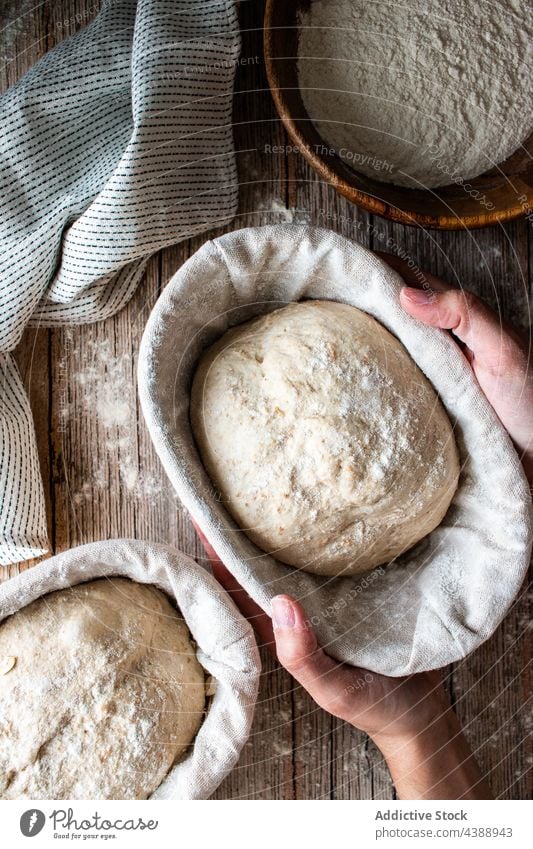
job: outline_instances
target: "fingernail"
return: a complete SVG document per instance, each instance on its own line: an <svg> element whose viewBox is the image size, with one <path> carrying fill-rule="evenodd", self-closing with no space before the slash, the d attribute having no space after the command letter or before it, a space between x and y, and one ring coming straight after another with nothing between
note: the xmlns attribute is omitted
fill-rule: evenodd
<svg viewBox="0 0 533 849"><path fill-rule="evenodd" d="M426 305L431 303L434 297L432 292L411 287L403 287L402 293L406 299L415 304L420 305Z"/></svg>
<svg viewBox="0 0 533 849"><path fill-rule="evenodd" d="M295 624L295 616L294 609L290 601L283 597L279 596L272 599L272 614L273 626L276 628L292 628Z"/></svg>

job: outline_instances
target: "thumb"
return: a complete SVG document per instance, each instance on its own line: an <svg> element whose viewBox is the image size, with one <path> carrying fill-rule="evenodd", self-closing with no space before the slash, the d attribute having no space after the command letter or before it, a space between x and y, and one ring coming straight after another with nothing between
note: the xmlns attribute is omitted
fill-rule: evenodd
<svg viewBox="0 0 533 849"><path fill-rule="evenodd" d="M349 694L354 690L354 681L360 671L337 662L323 651L318 645L314 631L302 607L293 599L285 595L272 598L272 613L275 642L279 661L287 670L309 693L319 706L338 717L346 719L349 713Z"/></svg>
<svg viewBox="0 0 533 849"><path fill-rule="evenodd" d="M440 292L404 287L400 294L401 306L411 315L428 325L448 330L469 348L474 356L488 366L493 364L501 368L504 364L516 345L513 333L505 327L502 320L486 305L472 293L454 289Z"/></svg>

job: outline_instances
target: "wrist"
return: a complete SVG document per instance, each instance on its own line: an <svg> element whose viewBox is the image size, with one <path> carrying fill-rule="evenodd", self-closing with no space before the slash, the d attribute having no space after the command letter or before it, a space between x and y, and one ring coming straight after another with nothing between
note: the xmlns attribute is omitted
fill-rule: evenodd
<svg viewBox="0 0 533 849"><path fill-rule="evenodd" d="M449 698L442 684L440 671L433 671L406 679L404 692L399 691L400 698L394 712L394 720L388 724L371 730L365 729L373 741L384 754L399 747L424 738L429 729L443 729L456 718L451 708Z"/></svg>
<svg viewBox="0 0 533 849"><path fill-rule="evenodd" d="M458 719L449 705L432 723L412 729L407 733L388 735L375 735L373 739L385 758L400 799L485 799L492 798L490 789L475 760L463 734Z"/></svg>

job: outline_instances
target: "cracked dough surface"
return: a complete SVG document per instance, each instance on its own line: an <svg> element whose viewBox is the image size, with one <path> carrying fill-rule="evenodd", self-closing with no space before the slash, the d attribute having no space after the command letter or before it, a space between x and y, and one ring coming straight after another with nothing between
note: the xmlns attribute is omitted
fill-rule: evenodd
<svg viewBox="0 0 533 849"><path fill-rule="evenodd" d="M96 580L44 596L0 623L0 660L10 658L0 668L9 670L0 676L0 797L6 799L143 799L150 796L191 743L202 721L205 702L204 672L197 659L187 626L164 594L155 587L120 578Z"/></svg>
<svg viewBox="0 0 533 849"><path fill-rule="evenodd" d="M289 305L230 330L202 355L193 382L191 397L191 423L202 460L228 511L255 544L284 563L321 575L356 574L392 560L433 530L445 515L458 483L459 463L452 427L436 392L400 342L371 316L349 305L325 301L308 301Z"/></svg>

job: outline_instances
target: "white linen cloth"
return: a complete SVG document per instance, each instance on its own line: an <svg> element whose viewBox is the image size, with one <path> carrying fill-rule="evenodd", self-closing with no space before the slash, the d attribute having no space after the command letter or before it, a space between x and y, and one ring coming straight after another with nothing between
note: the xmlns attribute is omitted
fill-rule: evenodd
<svg viewBox="0 0 533 849"><path fill-rule="evenodd" d="M233 0L104 0L101 12L89 26L51 51L0 98L0 565L43 554L48 549L43 492L29 403L11 353L27 324L47 326L93 322L111 316L130 299L143 273L148 256L160 248L230 221L236 211L238 192L231 117L234 73L241 43Z"/></svg>
<svg viewBox="0 0 533 849"><path fill-rule="evenodd" d="M41 596L91 580L108 576L122 576L140 583L153 584L168 594L181 612L197 645L197 659L215 681L215 692L206 716L195 738L192 750L170 772L151 798L156 799L204 799L209 797L237 762L241 750L249 735L254 713L261 667L256 641L251 627L213 576L184 554L168 546L132 540L110 540L77 547L47 560L0 585L0 622Z"/></svg>
<svg viewBox="0 0 533 849"><path fill-rule="evenodd" d="M443 666L464 657L492 634L510 606L527 571L531 549L532 525L530 492L515 449L479 387L468 364L449 334L417 322L400 308L401 277L370 251L332 232L293 224L243 229L208 242L182 266L164 290L149 319L142 339L139 363L139 390L143 410L153 442L176 492L232 573L262 608L269 613L272 596L287 592L303 602L324 648L339 659L382 673L397 676ZM390 330L402 343L437 390L453 424L461 460L460 482L448 513L440 526L391 566L357 576L331 579L294 570L260 551L235 524L216 495L197 453L189 423L189 393L192 375L200 352L231 326L301 298L345 302L368 312Z"/></svg>

